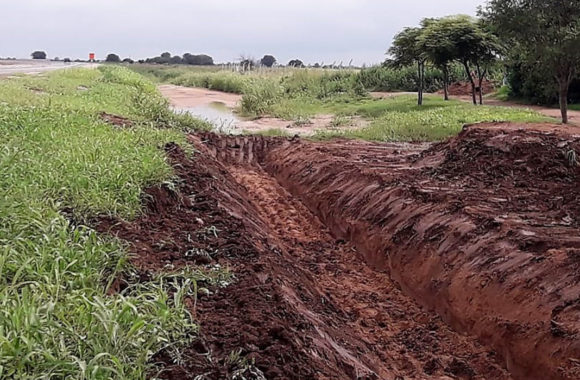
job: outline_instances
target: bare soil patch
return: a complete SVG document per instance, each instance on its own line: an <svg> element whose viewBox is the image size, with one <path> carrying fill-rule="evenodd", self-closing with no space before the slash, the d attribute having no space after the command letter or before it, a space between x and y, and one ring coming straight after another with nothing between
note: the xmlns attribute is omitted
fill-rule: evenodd
<svg viewBox="0 0 580 380"><path fill-rule="evenodd" d="M195 88L172 85L162 85L158 87L163 96L169 99L171 105L177 108L191 108L201 106L209 105L214 102L219 102L224 104L229 108L233 109L237 107L241 101L242 95L229 93L201 88Z"/></svg>
<svg viewBox="0 0 580 380"><path fill-rule="evenodd" d="M229 132L257 134L274 129L280 130L289 135L312 136L319 130L352 129L362 128L370 125L368 121L360 117L354 116L349 118L345 125L333 126L334 115L327 114L315 115L301 122L266 116L253 119L244 118L236 114L240 104L242 95L234 94L200 88L193 88L171 85L161 85L158 90L166 97L174 108L180 111L199 110L217 103L225 106L230 114L224 115L224 119L238 119L226 127Z"/></svg>
<svg viewBox="0 0 580 380"><path fill-rule="evenodd" d="M99 117L105 122L115 126L124 128L127 127L132 127L133 125L133 121L124 117L118 115L110 114L105 112L100 112Z"/></svg>

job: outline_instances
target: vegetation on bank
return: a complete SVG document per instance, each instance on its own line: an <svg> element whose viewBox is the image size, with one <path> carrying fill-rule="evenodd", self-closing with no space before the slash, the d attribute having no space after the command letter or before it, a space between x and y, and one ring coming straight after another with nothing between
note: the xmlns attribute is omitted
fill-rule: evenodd
<svg viewBox="0 0 580 380"><path fill-rule="evenodd" d="M415 71L411 68L395 70L389 67L375 67L359 71L347 70L321 70L293 69L257 70L247 73L240 73L207 69L199 70L170 67L150 66L131 66L136 70L159 81L193 87L203 87L218 90L237 88L235 92L242 93L241 113L252 118L267 115L301 123L318 114L335 114L332 131L320 131L320 137L342 136L380 141L431 141L444 139L459 132L463 124L488 121L509 121L532 122L549 120L530 110L495 107L474 107L459 101L444 101L443 96L429 95L425 97L425 104L420 108L416 103L416 96L402 95L385 99L373 99L367 90L417 90L416 83L412 78ZM443 75L439 70L426 70L426 78L432 78L430 90L435 90L443 86ZM355 130L340 128L354 116L363 118L369 123L368 127ZM461 67L450 65L450 78L460 78L462 74ZM268 135L281 135L281 130L268 131Z"/></svg>
<svg viewBox="0 0 580 380"><path fill-rule="evenodd" d="M166 349L178 358L180 345L188 341L198 329L182 301L187 294L193 294L198 280L211 281L221 273L201 273L185 270L177 276L158 276L150 282L140 283L128 261L124 245L113 238L97 234L85 224L100 214L132 219L140 212L142 188L172 179L172 172L160 147L169 141L185 142L179 129L204 128L204 124L185 116L175 116L150 82L122 67L102 67L98 70L77 69L55 72L45 76L13 78L0 81L0 186L3 190L0 205L0 378L35 379L143 379L154 370L150 361L155 352ZM100 119L101 111L130 118L133 122L131 129L110 125ZM128 281L129 286L118 294L111 291L112 284L121 276Z"/></svg>
<svg viewBox="0 0 580 380"><path fill-rule="evenodd" d="M423 106L416 105L416 96L402 95L379 101L370 100L359 104L347 105L343 108L337 105L333 106L339 117L357 115L365 118L370 121L369 127L358 129L341 129L318 131L317 138L323 139L336 137L355 138L374 141L410 141L419 142L440 141L458 134L465 124L499 121L526 122L544 122L554 120L543 116L531 110L516 108L485 106L475 107L464 102L455 100L445 101L440 97L431 95L425 96Z"/></svg>

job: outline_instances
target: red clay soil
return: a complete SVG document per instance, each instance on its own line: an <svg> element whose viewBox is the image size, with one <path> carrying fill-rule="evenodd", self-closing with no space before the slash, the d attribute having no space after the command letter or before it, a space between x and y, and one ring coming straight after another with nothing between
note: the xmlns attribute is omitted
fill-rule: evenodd
<svg viewBox="0 0 580 380"><path fill-rule="evenodd" d="M461 82L455 82L450 84L448 89L449 91L449 95L454 96L471 96L472 90L471 83L467 81L463 81ZM491 93L495 91L495 87L492 81L484 80L482 84L483 90L483 94L487 94ZM438 93L443 94L443 91L439 91Z"/></svg>
<svg viewBox="0 0 580 380"><path fill-rule="evenodd" d="M575 152L580 151L580 129L555 126L494 125L470 126L451 141L433 146L416 157L404 157L382 147L349 142L326 144L294 142L271 152L266 161L267 170L318 215L334 236L352 242L375 268L388 271L406 293L440 315L454 328L476 336L485 344L496 349L514 377L521 379L580 379L580 188L578 184L580 172Z"/></svg>
<svg viewBox="0 0 580 380"><path fill-rule="evenodd" d="M164 365L164 379L240 379L240 369L246 379L580 379L580 215L578 179L580 172L574 152L580 150L580 128L563 131L545 125L522 131L517 125L470 126L456 138L441 144L381 144L347 141L320 143L261 137L228 137L206 134L190 137L197 151L191 158L176 145L167 146L167 155L178 176L177 189L153 188L148 191L147 212L135 222L107 221L100 227L130 242L136 266L144 273L169 270L186 265L221 265L235 272L235 283L201 296L192 311L200 325L199 339L186 350L180 363L162 352L155 358ZM197 249L213 253L199 257L187 254ZM232 353L239 353L244 360L232 360ZM213 225L218 235L204 232Z"/></svg>

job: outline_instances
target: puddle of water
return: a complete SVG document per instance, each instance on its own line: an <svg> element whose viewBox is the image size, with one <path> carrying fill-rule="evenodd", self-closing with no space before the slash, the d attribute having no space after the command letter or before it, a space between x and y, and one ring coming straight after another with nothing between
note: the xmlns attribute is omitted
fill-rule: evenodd
<svg viewBox="0 0 580 380"><path fill-rule="evenodd" d="M197 118L206 121L214 126L214 129L219 132L231 134L240 134L242 132L238 126L242 119L234 114L223 102L213 102L209 104L188 108L177 108L175 111L186 112Z"/></svg>

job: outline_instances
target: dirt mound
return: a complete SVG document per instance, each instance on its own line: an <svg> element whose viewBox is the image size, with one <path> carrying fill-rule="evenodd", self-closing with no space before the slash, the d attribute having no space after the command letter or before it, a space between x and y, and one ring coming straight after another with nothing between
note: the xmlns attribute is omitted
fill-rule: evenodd
<svg viewBox="0 0 580 380"><path fill-rule="evenodd" d="M337 237L352 242L375 267L389 271L407 293L438 313L457 330L468 332L497 349L511 373L522 379L577 379L580 375L580 321L580 264L578 260L580 241L577 221L580 217L577 207L579 191L573 187L578 181L578 169L571 158L578 147L577 138L555 127L527 130L513 126L490 125L467 128L458 138L434 147L419 155L406 155L378 146L351 143L319 144L295 143L273 151L266 159L268 171L318 215Z"/></svg>
<svg viewBox="0 0 580 380"><path fill-rule="evenodd" d="M471 83L467 81L462 81L456 82L450 84L448 89L449 95L454 96L471 96L472 90ZM495 86L493 82L488 80L484 80L482 84L483 94L487 94L491 93L495 91ZM443 94L443 89L437 93ZM476 87L477 93L479 92Z"/></svg>

